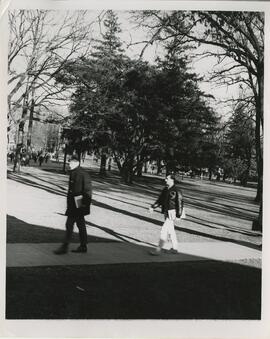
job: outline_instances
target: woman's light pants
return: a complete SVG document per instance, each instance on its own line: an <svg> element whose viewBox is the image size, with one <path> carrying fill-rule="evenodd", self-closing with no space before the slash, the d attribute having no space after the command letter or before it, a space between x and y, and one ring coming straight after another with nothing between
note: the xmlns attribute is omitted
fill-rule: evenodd
<svg viewBox="0 0 270 339"><path fill-rule="evenodd" d="M162 248L168 240L169 236L170 237L172 244L173 249L177 250L178 248L178 243L174 226L174 221L176 218L176 211L174 210L170 210L169 209L168 214L165 215L165 221L161 229L160 240L159 247Z"/></svg>

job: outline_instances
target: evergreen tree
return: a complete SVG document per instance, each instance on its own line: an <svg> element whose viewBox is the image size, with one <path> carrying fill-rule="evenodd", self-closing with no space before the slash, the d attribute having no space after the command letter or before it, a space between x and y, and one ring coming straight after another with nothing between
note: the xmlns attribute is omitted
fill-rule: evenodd
<svg viewBox="0 0 270 339"><path fill-rule="evenodd" d="M158 87L157 92L162 101L163 105L162 110L165 115L163 119L163 128L159 136L160 142L164 147L165 160L170 170L178 163L186 167L195 167L197 168L213 166L213 164L209 164L208 160L214 161L211 159L207 159L207 153L215 147L210 140L215 130L218 119L212 109L207 106L205 93L199 90L198 83L199 79L197 75L188 71L188 61L185 55L185 50L171 43L167 47L168 52L164 60L159 60L158 66L161 71L158 81Z"/></svg>
<svg viewBox="0 0 270 339"><path fill-rule="evenodd" d="M225 136L226 138L226 142L224 158L224 168L227 174L232 176L236 179L239 179L242 185L246 185L248 180L252 164L252 161L254 161L255 151L255 142L254 121L248 116L241 104L240 104L235 107L235 110L229 122L227 132Z"/></svg>

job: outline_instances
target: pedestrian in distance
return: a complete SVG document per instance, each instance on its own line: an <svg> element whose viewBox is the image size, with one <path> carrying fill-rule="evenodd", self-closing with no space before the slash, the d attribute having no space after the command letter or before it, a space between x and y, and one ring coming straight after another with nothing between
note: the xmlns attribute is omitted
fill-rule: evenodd
<svg viewBox="0 0 270 339"><path fill-rule="evenodd" d="M175 185L175 179L174 174L168 174L165 179L166 186L162 191L156 201L149 209L151 214L155 208L161 206L164 216L165 220L161 230L159 243L157 247L154 251L150 251L150 255L160 255L169 237L172 243L172 247L169 252L173 254L178 254L178 243L175 230L174 225L175 220L180 219L183 209L183 196L181 190L177 189Z"/></svg>
<svg viewBox="0 0 270 339"><path fill-rule="evenodd" d="M49 158L50 160L50 156L49 152L46 152L44 157L45 161L45 163L48 163Z"/></svg>
<svg viewBox="0 0 270 339"><path fill-rule="evenodd" d="M67 198L67 209L65 215L67 216L66 225L66 233L64 241L62 245L58 249L53 252L56 254L64 254L68 252L69 244L72 238L73 230L75 222L79 230L80 246L76 249L71 251L77 253L87 253L87 234L84 216L90 214L90 208L92 196L92 188L90 176L88 174L83 168L81 168L79 160L77 156L72 156L69 162L70 171L69 178L69 182Z"/></svg>
<svg viewBox="0 0 270 339"><path fill-rule="evenodd" d="M45 154L41 153L38 158L39 166L41 167L44 161L44 155Z"/></svg>
<svg viewBox="0 0 270 339"><path fill-rule="evenodd" d="M55 159L58 164L59 161L59 153L57 150L55 153Z"/></svg>
<svg viewBox="0 0 270 339"><path fill-rule="evenodd" d="M13 172L16 172L16 168L18 173L19 175L20 173L21 168L22 154L22 150L23 146L22 144L18 144L16 149L14 159Z"/></svg>
<svg viewBox="0 0 270 339"><path fill-rule="evenodd" d="M8 157L10 158L10 161L12 164L15 157L15 152L13 151L8 153Z"/></svg>

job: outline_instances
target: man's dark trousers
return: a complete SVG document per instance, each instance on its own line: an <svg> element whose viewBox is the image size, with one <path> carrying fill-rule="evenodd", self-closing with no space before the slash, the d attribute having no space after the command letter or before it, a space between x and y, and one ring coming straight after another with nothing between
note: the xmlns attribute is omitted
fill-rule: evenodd
<svg viewBox="0 0 270 339"><path fill-rule="evenodd" d="M71 240L73 232L74 225L75 221L79 230L80 242L81 246L85 247L87 244L87 234L84 216L78 216L74 217L72 216L68 216L66 222L66 239L65 244L69 244Z"/></svg>

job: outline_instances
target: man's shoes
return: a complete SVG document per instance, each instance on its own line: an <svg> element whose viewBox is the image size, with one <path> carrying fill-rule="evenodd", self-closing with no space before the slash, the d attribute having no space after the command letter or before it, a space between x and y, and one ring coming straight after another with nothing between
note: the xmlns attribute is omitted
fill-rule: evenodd
<svg viewBox="0 0 270 339"><path fill-rule="evenodd" d="M171 248L169 251L170 254L178 254L179 252L175 249Z"/></svg>
<svg viewBox="0 0 270 339"><path fill-rule="evenodd" d="M87 246L80 246L76 249L71 251L74 253L86 253L87 251Z"/></svg>
<svg viewBox="0 0 270 339"><path fill-rule="evenodd" d="M68 252L68 246L66 245L61 245L58 249L54 250L54 254L58 255L65 254Z"/></svg>

